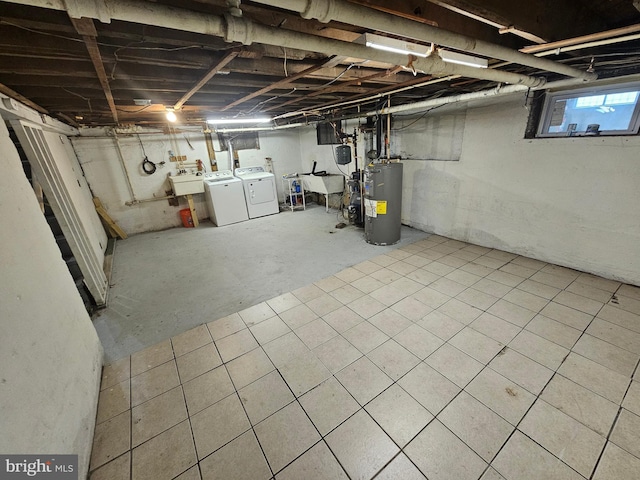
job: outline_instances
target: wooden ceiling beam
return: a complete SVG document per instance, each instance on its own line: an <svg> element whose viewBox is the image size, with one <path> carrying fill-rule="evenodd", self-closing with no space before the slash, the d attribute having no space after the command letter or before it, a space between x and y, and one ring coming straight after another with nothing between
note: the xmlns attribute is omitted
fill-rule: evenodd
<svg viewBox="0 0 640 480"><path fill-rule="evenodd" d="M32 60L15 57L4 57L0 56L0 73L11 74L54 76L91 77L96 77L95 72L90 62L85 60L79 61L68 61L62 62L55 60L46 59L36 62Z"/></svg>
<svg viewBox="0 0 640 480"><path fill-rule="evenodd" d="M581 35L606 29L606 24L598 15L594 15L589 2L576 2L572 0L554 0L552 9L547 0L529 0L525 9L520 3L509 0L427 0L430 2L451 10L457 13L491 25L502 33L512 33L534 43L542 43Z"/></svg>
<svg viewBox="0 0 640 480"><path fill-rule="evenodd" d="M338 84L319 89L304 96L304 98L311 98L324 95L335 92L344 92L346 87L355 84L360 84L363 82L385 76L390 76L394 75L400 71L402 71L402 67L396 67L392 69L370 75L367 77L360 78L338 83ZM270 107L265 110L266 112L285 107L299 102L303 98L296 98L283 103L276 106Z"/></svg>
<svg viewBox="0 0 640 480"><path fill-rule="evenodd" d="M510 33L535 43L545 43L546 40L530 32L528 32L514 25L512 21L508 20L502 16L484 9L474 8L467 5L463 6L461 2L454 1L450 2L446 0L427 0L432 3L456 13L485 24L497 29L500 34Z"/></svg>
<svg viewBox="0 0 640 480"><path fill-rule="evenodd" d="M174 110L180 110L182 106L224 67L230 62L237 57L240 52L240 49L234 49L228 53L215 65L187 92L174 104Z"/></svg>
<svg viewBox="0 0 640 480"><path fill-rule="evenodd" d="M90 57L101 85L115 123L118 123L118 114L100 52L97 42L97 32L92 19L84 18L78 19L70 18L74 27L81 36L85 44Z"/></svg>
<svg viewBox="0 0 640 480"><path fill-rule="evenodd" d="M297 80L303 78L309 74L333 64L335 59L330 59L330 60L321 64L310 67L302 71L273 83L239 99L229 104L222 110L226 111L234 107L268 92L282 87L288 85Z"/></svg>
<svg viewBox="0 0 640 480"><path fill-rule="evenodd" d="M426 23L437 23L439 28L462 34L476 39L499 44L513 48L521 48L523 40L519 38L501 35L497 28L461 15L434 3L429 0L396 0L392 3L387 0L352 0L356 3L380 10L381 9L390 15L395 15Z"/></svg>
<svg viewBox="0 0 640 480"><path fill-rule="evenodd" d="M4 26L16 28L28 29L42 31L64 33L73 34L77 32L72 26L49 22L44 22L31 19L1 15L0 18L0 23Z"/></svg>
<svg viewBox="0 0 640 480"><path fill-rule="evenodd" d="M49 114L48 110L47 110L26 97L3 84L0 83L0 92L30 107L39 112L45 114Z"/></svg>
<svg viewBox="0 0 640 480"><path fill-rule="evenodd" d="M372 89L365 94L342 99L345 101L351 101L364 99L373 96L393 91L399 88L410 87L428 81L432 77L427 75L425 76L413 77L411 80L391 86L388 86L377 89ZM314 108L318 109L322 109L331 106L331 103L325 103L327 104L318 105Z"/></svg>
<svg viewBox="0 0 640 480"><path fill-rule="evenodd" d="M56 62L65 61L85 61L86 57L86 53L77 54L58 51L44 51L32 50L26 52L18 47L13 47L9 48L5 47L0 47L0 57L11 57L19 59L46 60L52 60Z"/></svg>

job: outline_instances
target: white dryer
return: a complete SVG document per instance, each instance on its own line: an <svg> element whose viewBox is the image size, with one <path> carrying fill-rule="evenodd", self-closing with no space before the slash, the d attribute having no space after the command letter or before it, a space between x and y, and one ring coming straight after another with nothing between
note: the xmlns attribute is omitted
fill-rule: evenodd
<svg viewBox="0 0 640 480"><path fill-rule="evenodd" d="M279 213L279 206L276 188L275 177L272 173L265 171L264 167L260 166L255 167L239 168L235 170L235 175L242 180L245 194L246 202L249 218L254 218Z"/></svg>
<svg viewBox="0 0 640 480"><path fill-rule="evenodd" d="M205 173L203 178L205 191L205 196L211 220L216 226L222 226L247 220L249 219L245 199L244 191L242 181L235 177L232 171L228 170Z"/></svg>

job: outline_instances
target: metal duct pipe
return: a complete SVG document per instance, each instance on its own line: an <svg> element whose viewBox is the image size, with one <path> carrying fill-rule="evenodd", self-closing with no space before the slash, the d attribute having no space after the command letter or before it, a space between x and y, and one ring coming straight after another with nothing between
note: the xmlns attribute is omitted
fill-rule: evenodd
<svg viewBox="0 0 640 480"><path fill-rule="evenodd" d="M234 41L248 45L254 42L283 47L294 48L323 53L328 56L338 55L361 58L396 65L404 65L409 61L408 56L381 51L357 44L255 24L243 17L206 15L151 3L127 0L104 0L100 2L83 2L68 0L7 0L11 3L25 4L50 9L65 10L69 6L68 14L73 17L97 18L104 22L114 19L136 23L150 24L167 28L224 37L225 41ZM482 69L446 63L436 54L426 58L413 59L412 68L435 75L460 75L466 77L498 82L536 87L544 84L545 79L491 69Z"/></svg>
<svg viewBox="0 0 640 480"><path fill-rule="evenodd" d="M588 81L596 80L597 74L586 72L550 60L539 58L488 42L483 41L401 17L391 15L360 5L338 0L254 0L254 2L285 9L299 13L304 18L309 19L313 18L325 23L334 20L340 22L411 38L425 42L432 43L460 50L560 74Z"/></svg>
<svg viewBox="0 0 640 480"><path fill-rule="evenodd" d="M62 11L67 11L70 17L75 18L85 17L99 20L104 23L109 23L114 20L171 28L178 30L217 36L224 36L222 17L204 14L144 1L128 0L6 0L6 2Z"/></svg>
<svg viewBox="0 0 640 480"><path fill-rule="evenodd" d="M409 56L372 49L363 45L265 26L254 23L245 18L226 16L225 20L227 25L225 37L225 41L236 41L247 45L253 42L275 45L287 48L295 48L323 53L329 56L334 55L361 58L394 65L402 65L408 62ZM476 68L444 62L436 53L424 58L412 58L411 67L418 71L426 72L435 75L455 75L504 83L522 85L533 87L541 86L545 83L545 79L541 77L534 77L491 69Z"/></svg>

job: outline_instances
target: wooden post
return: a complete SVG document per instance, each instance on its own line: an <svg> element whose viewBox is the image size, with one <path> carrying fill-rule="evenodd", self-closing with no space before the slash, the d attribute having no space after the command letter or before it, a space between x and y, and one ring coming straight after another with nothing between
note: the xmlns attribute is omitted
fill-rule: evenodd
<svg viewBox="0 0 640 480"><path fill-rule="evenodd" d="M115 238L116 235L123 239L127 239L127 234L121 228L109 215L98 197L93 197L93 202L95 206L97 212L106 225L108 229L110 234Z"/></svg>
<svg viewBox="0 0 640 480"><path fill-rule="evenodd" d="M216 161L215 151L212 138L211 132L205 129L204 136L210 161L211 171L218 171L217 160Z"/></svg>
<svg viewBox="0 0 640 480"><path fill-rule="evenodd" d="M194 227L198 227L199 223L193 200L192 194L188 194L187 197L188 202L191 215Z"/></svg>

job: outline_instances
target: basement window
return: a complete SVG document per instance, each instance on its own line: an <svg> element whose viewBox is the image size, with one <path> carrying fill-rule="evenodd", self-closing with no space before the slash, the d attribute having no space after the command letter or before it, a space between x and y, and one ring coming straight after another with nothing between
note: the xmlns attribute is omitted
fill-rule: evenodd
<svg viewBox="0 0 640 480"><path fill-rule="evenodd" d="M218 140L220 144L220 149L224 151L228 150L228 143L230 142L235 151L254 149L259 150L260 148L258 132L242 132L244 133L228 134L224 134L218 133Z"/></svg>
<svg viewBox="0 0 640 480"><path fill-rule="evenodd" d="M551 93L546 96L536 137L545 137L587 136L604 135L630 135L638 133L640 126L640 83L627 84L583 89Z"/></svg>

